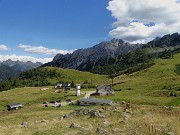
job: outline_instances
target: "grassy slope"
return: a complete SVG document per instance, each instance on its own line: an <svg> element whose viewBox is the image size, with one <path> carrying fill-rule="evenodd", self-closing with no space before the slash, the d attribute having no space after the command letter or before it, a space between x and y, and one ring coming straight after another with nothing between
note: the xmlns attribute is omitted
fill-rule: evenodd
<svg viewBox="0 0 180 135"><path fill-rule="evenodd" d="M44 91L40 91L41 87L32 87L18 88L10 90L3 92L0 93L0 110L6 109L6 105L10 103L14 103L19 102L24 104L25 105L31 105L39 103L40 104L44 101L57 100L61 98L67 98L63 96L67 96L72 99L76 97L72 96L69 96L69 94L62 93L60 94L55 93L53 89L52 90L53 85L50 90ZM66 69L50 67L42 67L49 70L55 70L61 74L60 78L47 78L52 84L56 84L58 81L62 81L66 82L67 81L72 82L73 80L75 84L78 83L82 84L85 80L92 82L92 85L98 85L107 82L108 80L107 76L103 75L94 74L87 72L83 72L71 69ZM72 93L75 95L75 91L71 91L67 93L73 94Z"/></svg>
<svg viewBox="0 0 180 135"><path fill-rule="evenodd" d="M52 82L52 84L56 84L59 81L65 81L63 82L67 81L70 82L74 81L74 83L83 83L86 79L89 82L93 81L92 82L93 85L98 85L102 83L107 82L107 76L105 75L101 75L95 74L88 72L84 72L71 69L65 69L53 67L45 67L43 68L50 70L54 70L55 68L55 70L63 75L63 79L62 77L58 79L59 78L53 79L55 78L48 78L48 81Z"/></svg>
<svg viewBox="0 0 180 135"><path fill-rule="evenodd" d="M173 59L157 59L154 66L148 69L141 71L128 75L123 75L115 78L114 81L116 84L114 88L122 91L116 91L115 96L107 97L116 101L126 100L130 100L134 103L143 104L162 105L163 104L180 105L180 98L178 97L168 97L171 91L174 93L180 94L177 90L180 86L180 75L179 75L174 72L175 68L175 65L180 64L180 54L176 54ZM167 90L170 89L172 90Z"/></svg>

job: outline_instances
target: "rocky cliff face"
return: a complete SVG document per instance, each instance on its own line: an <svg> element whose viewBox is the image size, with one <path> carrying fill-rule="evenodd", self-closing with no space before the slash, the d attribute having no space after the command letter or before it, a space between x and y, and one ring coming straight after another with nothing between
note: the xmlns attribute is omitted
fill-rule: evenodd
<svg viewBox="0 0 180 135"><path fill-rule="evenodd" d="M165 35L164 36L160 38L161 37L156 38L148 43L147 44L145 47L152 47L150 48L157 47L162 47L160 48L166 47L180 45L180 35L177 33L173 33L175 34L169 35L171 34Z"/></svg>
<svg viewBox="0 0 180 135"><path fill-rule="evenodd" d="M177 33L175 33L171 35L169 34L164 36L160 38L157 38L146 44L130 44L120 39L113 39L110 41L105 41L98 44L90 48L83 49L79 49L74 52L71 54L61 55L63 54L57 54L54 58L52 62L47 63L44 65L42 66L52 66L64 68L68 68L80 70L85 71L92 71L90 70L97 66L101 66L105 65L110 58L115 58L121 54L136 50L138 48L148 48L159 47L163 48L164 47L180 45L180 35Z"/></svg>
<svg viewBox="0 0 180 135"><path fill-rule="evenodd" d="M59 54L55 56L52 62L45 64L45 66L54 66L58 67L67 68L76 69L84 71L90 71L94 66L103 65L104 61L105 61L109 58L114 58L123 53L135 50L136 49L141 47L143 45L138 44L134 45L128 43L120 39L113 39L110 41L105 41L98 44L90 48L83 49L79 49L74 52L71 54L67 54L65 55Z"/></svg>

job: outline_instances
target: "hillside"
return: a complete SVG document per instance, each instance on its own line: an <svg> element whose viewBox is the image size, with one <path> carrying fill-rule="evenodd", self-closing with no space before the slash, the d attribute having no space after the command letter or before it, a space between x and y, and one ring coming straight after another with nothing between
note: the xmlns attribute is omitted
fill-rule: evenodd
<svg viewBox="0 0 180 135"><path fill-rule="evenodd" d="M135 103L140 104L145 104L160 105L164 104L169 105L180 105L180 76L179 71L180 57L180 53L173 55L173 58L165 59L158 59L153 62L155 63L152 67L127 75L122 75L115 78L114 79L114 84L115 82L114 88L117 90L115 96L107 97L108 99L112 99L116 101L126 100L130 100Z"/></svg>
<svg viewBox="0 0 180 135"><path fill-rule="evenodd" d="M0 65L0 82L2 82L9 79L11 77L17 77L20 73L20 71L16 71L12 68L8 66L4 65Z"/></svg>
<svg viewBox="0 0 180 135"><path fill-rule="evenodd" d="M96 85L106 82L108 80L108 76L95 74L87 72L83 72L71 69L66 69L51 67L40 67L42 68L38 68L27 71L20 74L18 78L14 79L12 78L7 81L0 84L0 91L6 90L19 87L25 87L44 86L53 86L58 82L69 82L75 84L79 83L81 84L85 83L90 87L96 87Z"/></svg>

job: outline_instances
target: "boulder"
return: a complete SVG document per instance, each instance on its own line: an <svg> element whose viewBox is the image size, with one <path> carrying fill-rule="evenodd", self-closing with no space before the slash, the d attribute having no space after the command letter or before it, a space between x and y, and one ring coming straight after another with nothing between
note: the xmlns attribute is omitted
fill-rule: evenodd
<svg viewBox="0 0 180 135"><path fill-rule="evenodd" d="M72 123L69 128L79 128L82 127L78 124L74 123Z"/></svg>
<svg viewBox="0 0 180 135"><path fill-rule="evenodd" d="M105 116L100 114L99 111L93 110L91 111L90 112L90 117L105 118Z"/></svg>
<svg viewBox="0 0 180 135"><path fill-rule="evenodd" d="M28 127L30 125L26 122L22 122L21 125L23 127Z"/></svg>
<svg viewBox="0 0 180 135"><path fill-rule="evenodd" d="M107 119L104 119L103 124L105 125L109 125L109 123Z"/></svg>
<svg viewBox="0 0 180 135"><path fill-rule="evenodd" d="M107 133L107 130L103 128L99 128L101 127L97 128L97 132L101 134Z"/></svg>
<svg viewBox="0 0 180 135"><path fill-rule="evenodd" d="M122 132L122 130L118 128L116 128L112 130L113 134L116 134Z"/></svg>
<svg viewBox="0 0 180 135"><path fill-rule="evenodd" d="M176 133L172 132L167 132L166 135L176 135Z"/></svg>
<svg viewBox="0 0 180 135"><path fill-rule="evenodd" d="M78 116L89 115L90 113L90 117L105 118L105 116L100 114L101 113L97 110L91 110L86 108L82 108L77 110L76 110L69 114L65 114L63 117L63 119L69 118L74 116Z"/></svg>

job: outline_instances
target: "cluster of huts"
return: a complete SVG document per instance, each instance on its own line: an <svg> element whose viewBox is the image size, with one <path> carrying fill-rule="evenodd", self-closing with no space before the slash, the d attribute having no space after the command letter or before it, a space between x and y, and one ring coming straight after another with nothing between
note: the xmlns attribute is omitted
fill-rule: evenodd
<svg viewBox="0 0 180 135"><path fill-rule="evenodd" d="M70 90L71 88L71 83L67 82L59 82L53 87L56 89L61 89Z"/></svg>
<svg viewBox="0 0 180 135"><path fill-rule="evenodd" d="M82 98L77 101L77 105L87 106L92 105L111 105L114 103L110 100L105 100L94 98ZM114 90L108 85L106 85L102 84L104 85L99 85L96 89L96 91L95 95L104 96L112 95L114 94ZM71 84L67 82L63 83L57 83L54 87L55 89L59 89L70 90L71 88ZM11 104L7 105L7 110L13 110L17 109L16 110L23 107L24 106L20 103L14 103L16 104ZM76 96L79 96L80 94L81 85L80 84L76 84ZM58 106L60 106L59 103Z"/></svg>
<svg viewBox="0 0 180 135"><path fill-rule="evenodd" d="M82 98L78 100L77 103L79 105L85 106L96 105L111 105L114 103L110 100L106 100L94 98ZM95 95L104 96L112 95L114 94L114 90L108 85L103 85L105 84L101 85L96 88L96 92Z"/></svg>

